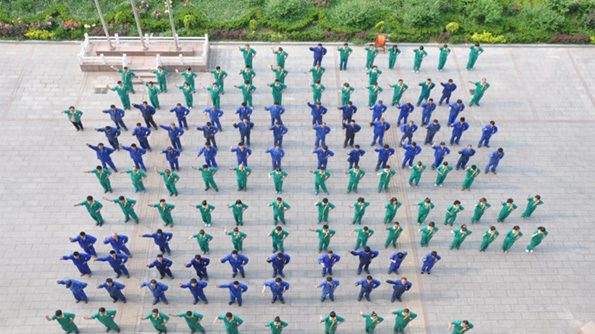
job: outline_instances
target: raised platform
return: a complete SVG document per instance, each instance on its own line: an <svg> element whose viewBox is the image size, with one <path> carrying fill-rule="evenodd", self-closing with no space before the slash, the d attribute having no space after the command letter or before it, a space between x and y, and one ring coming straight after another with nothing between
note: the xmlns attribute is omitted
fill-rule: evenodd
<svg viewBox="0 0 595 334"><path fill-rule="evenodd" d="M104 54L104 56L121 56L125 54L128 56L154 56L158 55L165 56L177 56L181 54L184 56L195 56L195 49L191 46L185 46L180 48L180 50L176 50L174 45L171 43L166 43L162 42L153 44L146 50L139 49L139 45L117 45L114 50L109 49L107 44L96 45L94 50L88 51L97 55ZM196 50L198 54L202 53L202 47L198 50Z"/></svg>

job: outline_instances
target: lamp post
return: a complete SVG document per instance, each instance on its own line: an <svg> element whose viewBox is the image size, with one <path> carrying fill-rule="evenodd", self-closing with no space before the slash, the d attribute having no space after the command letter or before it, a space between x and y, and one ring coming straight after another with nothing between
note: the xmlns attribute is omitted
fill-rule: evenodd
<svg viewBox="0 0 595 334"><path fill-rule="evenodd" d="M171 5L171 0L165 0L166 4L167 4L169 17L175 46L176 50L180 50L179 41L178 43L178 38L175 27Z"/></svg>
<svg viewBox="0 0 595 334"><path fill-rule="evenodd" d="M105 21L103 15L100 5L98 0L94 0L103 28L105 34L107 39L107 42L111 51L115 49L111 42L109 32Z"/></svg>
<svg viewBox="0 0 595 334"><path fill-rule="evenodd" d="M136 6L135 5L135 0L130 0L130 4L131 3L134 16L140 39L143 50L147 50L148 48L144 40L140 24L140 22Z"/></svg>

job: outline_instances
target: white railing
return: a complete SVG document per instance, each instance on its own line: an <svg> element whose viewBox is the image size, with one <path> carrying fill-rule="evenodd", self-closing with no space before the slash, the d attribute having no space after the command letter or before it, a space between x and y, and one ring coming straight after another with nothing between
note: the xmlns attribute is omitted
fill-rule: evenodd
<svg viewBox="0 0 595 334"><path fill-rule="evenodd" d="M173 42L174 38L171 36L156 36L145 34L143 40L148 44L156 42ZM114 34L115 44L121 44L122 42L131 43L140 43L140 38L137 36L119 36L118 34ZM186 42L195 42L204 41L206 47L208 44L208 35L206 34L200 37L196 36L188 37L178 37L178 41L181 43ZM85 47L90 43L95 43L106 42L107 38L104 36L88 36L88 34L85 34L85 39L83 43L85 43Z"/></svg>

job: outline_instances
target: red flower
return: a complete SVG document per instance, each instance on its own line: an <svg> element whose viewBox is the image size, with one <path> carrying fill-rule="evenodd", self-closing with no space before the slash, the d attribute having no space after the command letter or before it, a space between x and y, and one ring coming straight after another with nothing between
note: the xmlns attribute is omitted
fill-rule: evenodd
<svg viewBox="0 0 595 334"><path fill-rule="evenodd" d="M126 25L130 26L132 24L129 22L127 22Z"/></svg>
<svg viewBox="0 0 595 334"><path fill-rule="evenodd" d="M114 20L112 20L111 19L110 24L114 24Z"/></svg>

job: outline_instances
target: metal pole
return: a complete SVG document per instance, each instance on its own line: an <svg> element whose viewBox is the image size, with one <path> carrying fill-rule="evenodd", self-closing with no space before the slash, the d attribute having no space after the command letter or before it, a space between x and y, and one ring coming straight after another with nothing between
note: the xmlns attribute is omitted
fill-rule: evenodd
<svg viewBox="0 0 595 334"><path fill-rule="evenodd" d="M105 21L103 16L101 8L98 0L94 0L99 16L100 19L104 30L110 50L114 50L115 48L112 44L110 38L109 32Z"/></svg>
<svg viewBox="0 0 595 334"><path fill-rule="evenodd" d="M170 2L170 0L165 0L166 4L167 4L169 17L172 31L173 36L174 40L175 48L176 50L180 50L180 48L174 22L172 10Z"/></svg>
<svg viewBox="0 0 595 334"><path fill-rule="evenodd" d="M130 2L132 6L132 8L138 31L139 36L143 50L147 50L148 48L144 40L141 28L137 10L135 5L135 1L134 0L130 0Z"/></svg>

